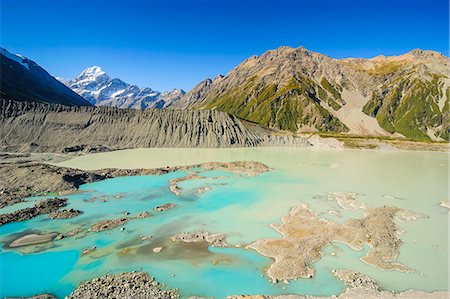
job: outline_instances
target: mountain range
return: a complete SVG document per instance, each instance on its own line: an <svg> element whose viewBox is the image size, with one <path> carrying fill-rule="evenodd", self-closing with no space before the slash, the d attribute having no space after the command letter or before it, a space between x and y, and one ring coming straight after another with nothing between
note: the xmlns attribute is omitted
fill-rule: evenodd
<svg viewBox="0 0 450 299"><path fill-rule="evenodd" d="M450 68L449 58L437 52L420 50L414 50L403 55L390 57L380 56L370 59L351 58L347 59L336 59L302 48L281 47L267 52L260 56L252 56L244 61L226 75L203 81L174 104L172 108L187 109L213 109L227 112L242 119L260 124L266 127L297 132L310 132L319 131L365 135L404 137L415 140L449 140L449 130Z"/></svg>
<svg viewBox="0 0 450 299"><path fill-rule="evenodd" d="M121 108L145 109L150 108L166 108L172 105L172 103L184 95L184 91L180 89L175 89L161 93L150 88L140 88L135 85L131 85L117 78L110 78L99 66L94 66L86 69L80 73L80 75L73 79L68 81L58 77L56 78L92 104L96 106L111 106Z"/></svg>
<svg viewBox="0 0 450 299"><path fill-rule="evenodd" d="M259 56L253 56L245 60L224 76L204 80L187 93L178 89L162 93L128 84L117 78L112 79L99 67L94 66L85 70L77 77L62 84L31 60L18 55L13 55L2 48L1 55L2 75L1 96L6 99L46 102L53 104L109 106L140 109L153 108L191 110L220 110L238 118L246 123L264 127L273 131L282 131L292 134L319 132L363 136L381 136L423 141L449 141L450 59L436 51L414 50L399 56L379 56L369 59L353 58L337 59L302 48L281 47Z"/></svg>

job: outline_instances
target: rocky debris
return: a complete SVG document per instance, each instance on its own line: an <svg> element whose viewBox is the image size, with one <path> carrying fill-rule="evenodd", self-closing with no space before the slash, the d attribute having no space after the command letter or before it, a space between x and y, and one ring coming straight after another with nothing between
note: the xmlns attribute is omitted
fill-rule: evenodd
<svg viewBox="0 0 450 299"><path fill-rule="evenodd" d="M142 272L129 272L125 273L110 275L106 275L81 284L66 299L88 299L93 298L114 299L118 298L125 299L145 299L149 298L170 299L177 298L179 297L176 291L172 290L163 290L160 284L146 273Z"/></svg>
<svg viewBox="0 0 450 299"><path fill-rule="evenodd" d="M364 262L385 270L412 271L407 267L397 262L401 241L398 235L398 229L394 220L397 214L401 209L394 207L386 206L378 208L365 208L365 217L360 219L351 219L344 223L330 222L324 219L320 219L317 214L310 210L305 203L292 209L287 216L282 217L282 224L272 224L271 226L285 237L281 239L272 238L259 240L248 246L261 254L276 259L266 272L272 280L287 280L299 278L313 278L314 270L310 267L311 263L320 259L323 254L323 249L333 241L343 242L356 250L361 250L365 244L370 247L367 255L361 258Z"/></svg>
<svg viewBox="0 0 450 299"><path fill-rule="evenodd" d="M97 247L95 246L92 247L83 249L82 253L83 257L85 255L87 255L91 253L97 249Z"/></svg>
<svg viewBox="0 0 450 299"><path fill-rule="evenodd" d="M248 126L237 118L226 113L213 110L175 110L147 109L143 111L131 109L121 109L110 107L73 107L57 105L51 105L29 102L21 102L2 99L0 103L0 147L7 151L61 152L66 148L73 148L81 145L95 147L102 146L112 149L162 147L249 147L265 145L289 145L306 146L310 144L303 139L290 136L286 136L275 131ZM30 147L30 139L35 145Z"/></svg>
<svg viewBox="0 0 450 299"><path fill-rule="evenodd" d="M25 246L43 243L45 243L53 240L54 237L58 235L58 233L51 232L53 233L43 234L38 234L34 233L26 235L16 239L9 244L8 246L12 248Z"/></svg>
<svg viewBox="0 0 450 299"><path fill-rule="evenodd" d="M82 214L83 213L82 211L70 208L71 209L67 209L59 210L55 212L49 214L48 217L52 219L63 219L72 218Z"/></svg>
<svg viewBox="0 0 450 299"><path fill-rule="evenodd" d="M204 242L208 243L213 246L220 247L227 247L229 246L226 241L227 235L225 234L216 233L216 234L208 232L201 231L199 232L185 232L179 233L171 237L171 240L175 242L187 242L185 243L194 242Z"/></svg>
<svg viewBox="0 0 450 299"><path fill-rule="evenodd" d="M79 234L85 230L81 227L77 227L77 228L71 230L65 233L58 234L54 239L55 241L60 240L64 238L72 237Z"/></svg>
<svg viewBox="0 0 450 299"><path fill-rule="evenodd" d="M0 225L6 224L6 223L22 221L30 219L36 217L40 215L47 214L55 212L62 207L65 207L67 204L67 198L52 198L43 200L36 203L34 207L25 208L8 214L0 214Z"/></svg>
<svg viewBox="0 0 450 299"><path fill-rule="evenodd" d="M226 171L235 173L243 175L253 176L257 175L262 174L271 170L271 168L264 164L260 162L254 161L234 161L232 162L212 162L204 163L199 166L206 170L213 170Z"/></svg>
<svg viewBox="0 0 450 299"><path fill-rule="evenodd" d="M172 203L167 203L165 204L156 207L153 209L159 212L163 211L176 207L176 204Z"/></svg>
<svg viewBox="0 0 450 299"><path fill-rule="evenodd" d="M61 152L65 154L72 153L77 153L75 154L86 153L86 154L95 153L108 152L112 150L114 149L112 149L102 145L96 146L92 146L81 144L83 145L77 145L63 148Z"/></svg>
<svg viewBox="0 0 450 299"><path fill-rule="evenodd" d="M105 230L109 230L125 224L129 221L129 218L124 217L122 218L110 220L106 220L102 221L92 224L89 230L91 232L100 232Z"/></svg>
<svg viewBox="0 0 450 299"><path fill-rule="evenodd" d="M178 196L182 194L181 193L182 188L178 186L179 181L180 182L197 179L201 179L205 177L199 175L196 173L190 173L185 176L178 178L171 179L169 182L169 190L173 193Z"/></svg>
<svg viewBox="0 0 450 299"><path fill-rule="evenodd" d="M371 290L378 291L379 289L377 282L373 279L361 273L352 271L350 270L334 270L333 273L336 277L343 281L346 285L352 288L362 288L367 290Z"/></svg>
<svg viewBox="0 0 450 299"><path fill-rule="evenodd" d="M142 212L130 218L133 219L139 219L146 218L150 217L150 213L146 211Z"/></svg>
<svg viewBox="0 0 450 299"><path fill-rule="evenodd" d="M84 229L82 227L78 227L74 229L67 232L68 233L63 234L65 238L66 237L71 237L76 235L82 232L83 232Z"/></svg>
<svg viewBox="0 0 450 299"><path fill-rule="evenodd" d="M105 220L92 224L90 228L89 229L90 232L99 232L107 230L110 230L123 225L127 223L129 221L135 219L140 219L150 217L150 213L149 213L145 211L136 215L128 217L124 217L116 219L109 220Z"/></svg>

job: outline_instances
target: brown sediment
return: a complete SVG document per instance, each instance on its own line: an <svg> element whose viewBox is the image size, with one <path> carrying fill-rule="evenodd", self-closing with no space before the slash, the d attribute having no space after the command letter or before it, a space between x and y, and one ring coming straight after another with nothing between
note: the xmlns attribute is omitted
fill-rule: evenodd
<svg viewBox="0 0 450 299"><path fill-rule="evenodd" d="M172 241L170 237L155 237L144 241L136 238L133 242L125 242L120 245L113 248L114 252L121 251L120 258L126 262L128 258L134 261L141 258L147 262L169 260L178 260L191 263L194 265L205 264L235 264L238 260L234 257L229 255L210 251L209 247L213 245L204 240L193 242Z"/></svg>
<svg viewBox="0 0 450 299"><path fill-rule="evenodd" d="M261 254L275 259L267 271L269 277L273 280L286 280L300 278L312 278L315 271L310 267L311 263L320 259L323 254L323 249L333 241L337 241L346 243L355 250L361 250L365 244L371 248L366 256L362 257L363 261L378 268L386 270L411 271L408 267L396 262L399 252L401 241L398 236L397 226L394 220L400 209L388 206L376 208L366 208L364 218L358 219L351 219L343 224L332 222L322 219L304 204L292 209L286 216L282 217L282 224L272 224L272 227L283 235L283 239L261 239L248 246Z"/></svg>
<svg viewBox="0 0 450 299"><path fill-rule="evenodd" d="M135 219L140 219L149 217L151 215L147 212L143 212L136 215L128 217L124 217L115 219L107 220L100 221L91 225L89 229L90 232L100 232L106 230L110 230L123 225L127 223L129 221Z"/></svg>
<svg viewBox="0 0 450 299"><path fill-rule="evenodd" d="M183 242L187 243L196 242L205 242L211 245L219 247L226 247L230 246L226 243L227 234L203 232L185 232L179 233L171 237L171 240L175 242Z"/></svg>
<svg viewBox="0 0 450 299"><path fill-rule="evenodd" d="M74 209L70 208L72 209L65 209L56 211L49 214L48 217L52 219L66 219L75 217L82 214L83 212L79 210Z"/></svg>
<svg viewBox="0 0 450 299"><path fill-rule="evenodd" d="M129 218L125 217L122 218L102 221L92 224L89 230L91 232L100 232L105 230L109 230L125 224L129 221Z"/></svg>
<svg viewBox="0 0 450 299"><path fill-rule="evenodd" d="M153 209L159 212L163 211L176 207L176 204L172 203L167 203L165 204L156 207Z"/></svg>

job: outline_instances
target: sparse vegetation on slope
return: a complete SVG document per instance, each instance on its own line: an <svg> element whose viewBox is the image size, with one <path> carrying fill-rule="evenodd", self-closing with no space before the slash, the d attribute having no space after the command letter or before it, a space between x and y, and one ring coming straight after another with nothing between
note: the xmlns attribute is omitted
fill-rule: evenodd
<svg viewBox="0 0 450 299"><path fill-rule="evenodd" d="M405 136L407 139L425 141L449 140L448 124L450 72L449 59L441 54L433 51L414 50L403 55L388 57L380 56L370 59L335 59L300 48L281 47L278 49L269 51L260 56L253 56L244 61L224 77L204 81L177 102L173 108L215 109L225 111L238 117L267 127L295 132L308 132L312 131L386 136L396 133L393 137ZM376 118L376 122L363 114Z"/></svg>
<svg viewBox="0 0 450 299"><path fill-rule="evenodd" d="M237 116L243 119L273 128L285 130L296 131L301 127L306 125L321 131L345 132L349 129L327 110L320 105L320 95L325 98L336 111L340 106L332 97L327 95L325 90L308 78L303 76L298 76L298 78L292 78L286 85L271 83L266 85L261 78L254 76L235 89L211 97L215 99L197 108L216 109L221 110ZM329 85L332 90L336 92L331 85Z"/></svg>
<svg viewBox="0 0 450 299"><path fill-rule="evenodd" d="M375 92L372 98L365 106L363 110L366 114L376 117L381 126L390 133L398 132L408 138L415 140L432 140L428 134L428 130L436 130L441 138L448 140L448 125L444 124L444 115L440 110L438 105L439 93L439 81L440 77L435 75L431 80L424 80L407 76L400 81L382 87L382 92ZM448 103L446 108L448 111Z"/></svg>

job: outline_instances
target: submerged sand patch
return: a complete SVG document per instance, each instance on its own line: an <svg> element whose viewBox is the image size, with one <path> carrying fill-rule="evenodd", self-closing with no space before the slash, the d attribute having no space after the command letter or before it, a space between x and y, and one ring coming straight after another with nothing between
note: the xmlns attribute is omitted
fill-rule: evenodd
<svg viewBox="0 0 450 299"><path fill-rule="evenodd" d="M54 237L58 235L58 233L54 232L46 234L40 234L34 233L23 236L17 239L16 239L9 244L9 247L13 248L18 247L37 244L44 243L51 241Z"/></svg>
<svg viewBox="0 0 450 299"><path fill-rule="evenodd" d="M367 206L363 203L358 203L357 198L359 194L351 192L331 192L327 194L327 198L330 200L334 200L338 203L340 207L346 210L354 210L363 209Z"/></svg>

